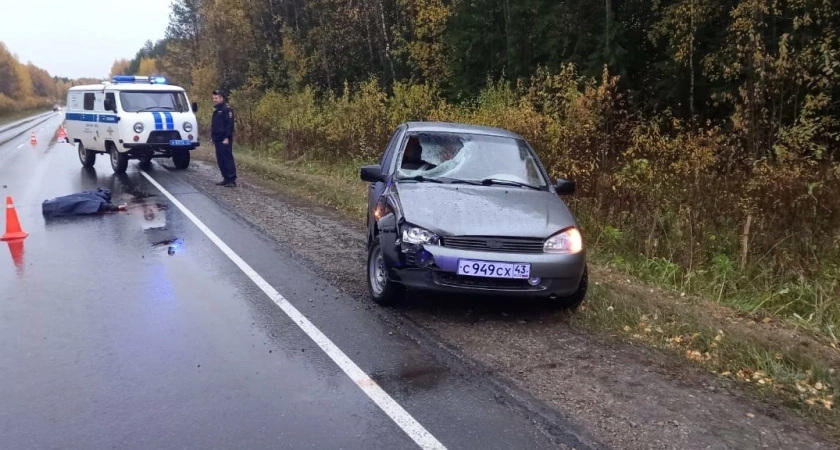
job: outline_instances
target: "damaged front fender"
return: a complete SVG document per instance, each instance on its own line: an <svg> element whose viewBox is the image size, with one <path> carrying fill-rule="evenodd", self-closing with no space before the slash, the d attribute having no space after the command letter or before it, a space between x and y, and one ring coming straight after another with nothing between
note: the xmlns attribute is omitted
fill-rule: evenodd
<svg viewBox="0 0 840 450"><path fill-rule="evenodd" d="M387 267L401 267L399 252L399 237L396 216L392 212L381 217L377 220L378 238Z"/></svg>

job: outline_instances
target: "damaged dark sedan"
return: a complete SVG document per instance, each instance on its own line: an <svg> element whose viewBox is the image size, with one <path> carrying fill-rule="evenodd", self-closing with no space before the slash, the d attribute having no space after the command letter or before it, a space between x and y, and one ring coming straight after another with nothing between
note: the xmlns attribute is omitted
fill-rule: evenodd
<svg viewBox="0 0 840 450"><path fill-rule="evenodd" d="M368 246L367 277L371 297L379 304L388 305L398 301L407 289L456 294L499 295L544 298L564 307L576 308L585 298L588 280L585 248L578 223L560 196L572 194L576 186L572 180L560 179L551 183L545 168L533 149L521 136L503 129L451 123L411 122L398 126L378 164L361 167L361 179L370 183L368 203Z"/></svg>

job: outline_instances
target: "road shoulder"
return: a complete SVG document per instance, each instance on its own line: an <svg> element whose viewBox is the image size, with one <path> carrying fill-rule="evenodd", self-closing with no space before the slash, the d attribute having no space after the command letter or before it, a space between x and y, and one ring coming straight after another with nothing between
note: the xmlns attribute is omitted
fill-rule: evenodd
<svg viewBox="0 0 840 450"><path fill-rule="evenodd" d="M229 206L269 236L295 253L300 260L321 274L328 281L386 320L402 323L410 333L421 333L424 339L445 350L455 360L485 382L508 387L508 393L518 408L528 409L531 396L555 410L541 412L548 424L553 413L573 420L610 445L622 448L706 448L711 447L832 448L820 431L785 408L760 401L747 394L733 382L684 365L662 352L622 342L605 333L597 333L576 327L566 314L532 304L453 302L442 299L411 299L397 310L382 310L368 301L364 281L364 233L361 225L326 208L282 193L281 187L241 167L241 188L231 189L213 186L219 174L213 163L197 161L184 175L185 180L214 199Z"/></svg>

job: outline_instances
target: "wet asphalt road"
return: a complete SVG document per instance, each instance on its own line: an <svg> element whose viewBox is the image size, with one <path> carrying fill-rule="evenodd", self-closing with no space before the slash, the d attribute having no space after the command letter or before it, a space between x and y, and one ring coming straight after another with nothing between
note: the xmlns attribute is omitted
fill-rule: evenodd
<svg viewBox="0 0 840 450"><path fill-rule="evenodd" d="M137 161L130 161L128 174L115 176L104 154L97 157L95 169L83 169L72 145L51 141L61 120L57 114L35 127L38 144L29 144L29 130L0 146L0 195L12 195L24 231L30 232L21 250L0 242L0 447L12 448L418 448L417 444L209 239L142 174ZM297 264L287 251L182 180L168 160L158 160L146 172L175 197L317 327L437 440L448 448L563 448L535 427L529 418L496 399L491 391L441 365L432 354L382 323L374 314ZM111 190L115 203L127 203L130 211L110 215L44 220L39 206L44 199L99 187ZM571 438L565 443L583 448Z"/></svg>

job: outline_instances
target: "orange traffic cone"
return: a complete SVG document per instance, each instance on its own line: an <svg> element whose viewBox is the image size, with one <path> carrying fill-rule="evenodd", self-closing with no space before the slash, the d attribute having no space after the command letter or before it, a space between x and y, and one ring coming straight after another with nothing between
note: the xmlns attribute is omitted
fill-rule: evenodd
<svg viewBox="0 0 840 450"><path fill-rule="evenodd" d="M60 126L59 131L57 137L59 139L67 139L67 134L63 126Z"/></svg>
<svg viewBox="0 0 840 450"><path fill-rule="evenodd" d="M11 196L6 196L6 231L4 235L0 237L0 241L6 241L25 239L29 234L22 230L16 211L13 204Z"/></svg>
<svg viewBox="0 0 840 450"><path fill-rule="evenodd" d="M35 135L35 134L34 130L31 134L30 141L31 144L37 144L37 139Z"/></svg>
<svg viewBox="0 0 840 450"><path fill-rule="evenodd" d="M14 263L18 270L22 270L24 267L24 263L23 259L24 253L24 241L21 239L8 242L9 249Z"/></svg>

